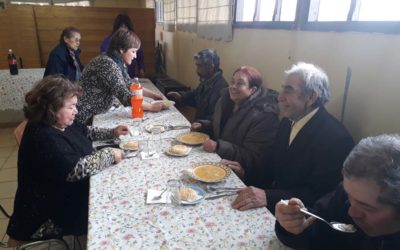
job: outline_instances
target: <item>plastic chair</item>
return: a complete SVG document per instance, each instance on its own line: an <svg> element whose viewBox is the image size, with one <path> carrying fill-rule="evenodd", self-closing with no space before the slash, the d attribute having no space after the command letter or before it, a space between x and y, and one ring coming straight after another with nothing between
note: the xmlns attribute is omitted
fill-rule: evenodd
<svg viewBox="0 0 400 250"><path fill-rule="evenodd" d="M6 233L4 233L4 235L1 240L0 243L0 248L14 248L18 250L21 250L30 249L37 246L41 246L42 247L46 245L47 245L49 250L53 247L57 247L57 249L64 249L69 250L69 247L67 243L64 239L50 239L46 240L30 241L20 241L10 238L9 238L7 242L4 241L6 237ZM10 218L10 216L4 208L0 205L0 210L4 215L5 217Z"/></svg>

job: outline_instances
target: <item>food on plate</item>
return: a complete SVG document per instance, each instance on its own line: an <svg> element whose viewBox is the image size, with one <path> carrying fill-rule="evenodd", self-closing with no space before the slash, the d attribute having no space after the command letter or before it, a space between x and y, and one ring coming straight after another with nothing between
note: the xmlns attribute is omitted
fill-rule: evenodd
<svg viewBox="0 0 400 250"><path fill-rule="evenodd" d="M139 143L136 141L130 141L128 142L127 142L123 144L123 148L130 150L137 150L139 146Z"/></svg>
<svg viewBox="0 0 400 250"><path fill-rule="evenodd" d="M210 137L206 134L197 132L188 132L190 133L185 133L178 136L178 141L191 145L196 145L201 144L206 141Z"/></svg>
<svg viewBox="0 0 400 250"><path fill-rule="evenodd" d="M194 201L199 199L200 198L195 190L191 188L181 188L178 193L179 199L183 201Z"/></svg>
<svg viewBox="0 0 400 250"><path fill-rule="evenodd" d="M183 145L175 145L171 147L170 150L171 153L180 155L185 154L188 152L189 148L187 146Z"/></svg>
<svg viewBox="0 0 400 250"><path fill-rule="evenodd" d="M170 107L174 105L175 103L174 101L166 100L157 100L150 103L152 104L159 103L165 107Z"/></svg>
<svg viewBox="0 0 400 250"><path fill-rule="evenodd" d="M223 168L219 166L209 164L205 164L195 168L193 172L194 175L201 180L206 181L216 181L221 180L226 177L227 173L227 171Z"/></svg>

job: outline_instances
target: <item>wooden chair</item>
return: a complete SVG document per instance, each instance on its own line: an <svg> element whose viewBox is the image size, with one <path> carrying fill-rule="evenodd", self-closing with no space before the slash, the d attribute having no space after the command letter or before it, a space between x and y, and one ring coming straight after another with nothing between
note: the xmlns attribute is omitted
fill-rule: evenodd
<svg viewBox="0 0 400 250"><path fill-rule="evenodd" d="M19 124L14 131L15 138L17 142L18 146L20 143L22 138L27 122L27 120L25 120Z"/></svg>

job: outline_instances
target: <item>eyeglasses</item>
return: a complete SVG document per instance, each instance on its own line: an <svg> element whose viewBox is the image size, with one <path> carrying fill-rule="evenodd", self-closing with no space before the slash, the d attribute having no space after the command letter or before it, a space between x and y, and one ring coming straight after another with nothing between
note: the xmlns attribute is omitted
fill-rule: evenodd
<svg viewBox="0 0 400 250"><path fill-rule="evenodd" d="M248 87L247 83L246 82L238 81L240 82L235 82L231 81L230 83L229 81L229 86L232 87L236 86L237 88L241 88Z"/></svg>

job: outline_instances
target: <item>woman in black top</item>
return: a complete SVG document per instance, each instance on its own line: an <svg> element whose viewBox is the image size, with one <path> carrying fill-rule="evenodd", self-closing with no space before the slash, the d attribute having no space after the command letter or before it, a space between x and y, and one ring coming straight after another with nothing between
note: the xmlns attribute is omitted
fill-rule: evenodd
<svg viewBox="0 0 400 250"><path fill-rule="evenodd" d="M64 78L57 76L48 76L38 83L25 97L26 102L24 113L28 121L21 142L18 154L18 187L15 198L14 211L9 222L7 233L11 238L22 241L58 237L69 234L80 235L87 233L89 177L118 162L123 158L123 151L112 148L105 148L94 152L92 145L92 140L105 139L116 137L128 131L126 126L119 126L114 129L107 129L89 128L74 120L77 111L76 106L77 100L81 95L81 87Z"/></svg>

